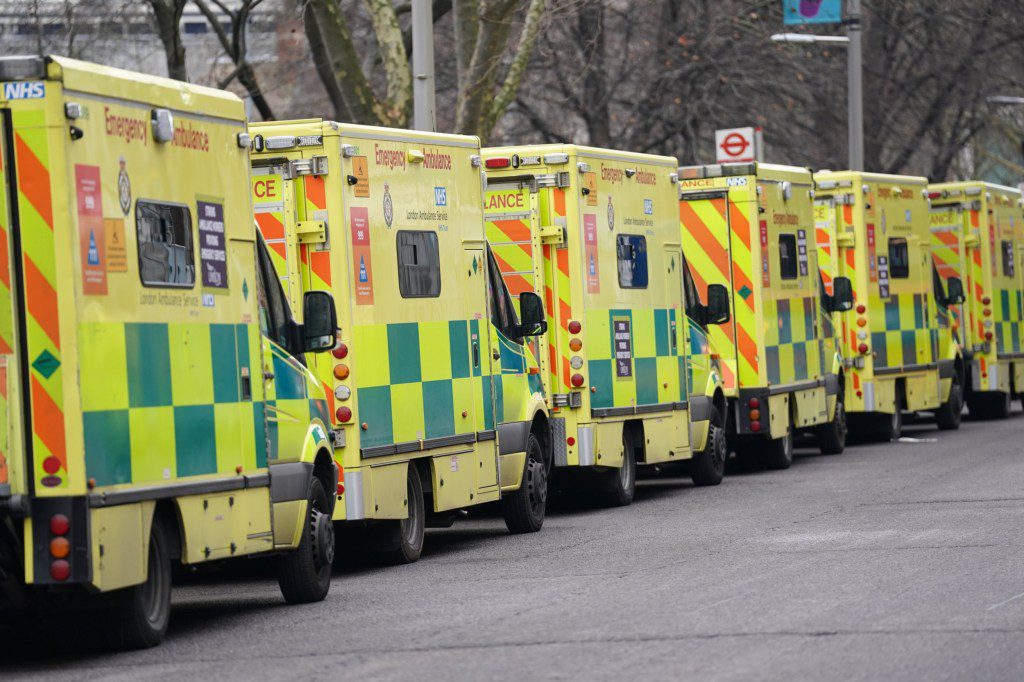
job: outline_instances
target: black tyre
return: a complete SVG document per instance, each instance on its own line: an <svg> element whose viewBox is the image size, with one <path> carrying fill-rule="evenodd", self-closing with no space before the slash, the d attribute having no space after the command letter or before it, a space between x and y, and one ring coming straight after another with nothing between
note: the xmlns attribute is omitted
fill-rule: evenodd
<svg viewBox="0 0 1024 682"><path fill-rule="evenodd" d="M329 591L335 547L334 529L330 511L330 499L320 480L315 477L310 480L306 522L299 546L278 559L278 583L285 600L290 603L309 603L323 600Z"/></svg>
<svg viewBox="0 0 1024 682"><path fill-rule="evenodd" d="M937 425L940 430L955 430L959 428L961 422L963 406L964 403L962 386L958 375L954 374L951 385L948 400L936 410L935 415Z"/></svg>
<svg viewBox="0 0 1024 682"><path fill-rule="evenodd" d="M817 430L817 437L820 453L828 455L841 454L845 448L848 429L845 408L840 396L837 400L833 419L826 424L819 426Z"/></svg>
<svg viewBox="0 0 1024 682"><path fill-rule="evenodd" d="M793 460L793 436L791 428L783 437L769 441L764 460L766 468L777 470L783 470L791 467Z"/></svg>
<svg viewBox="0 0 1024 682"><path fill-rule="evenodd" d="M512 533L524 533L540 531L545 517L548 491L548 468L543 447L539 439L532 432L528 435L525 468L519 489L501 498L501 507L507 528Z"/></svg>
<svg viewBox="0 0 1024 682"><path fill-rule="evenodd" d="M149 546L147 580L142 584L110 594L110 605L99 621L108 643L112 648L121 650L149 648L160 644L165 635L170 619L172 579L169 532L158 517L153 522Z"/></svg>
<svg viewBox="0 0 1024 682"><path fill-rule="evenodd" d="M894 412L891 414L882 413L877 416L877 425L874 432L878 442L892 442L897 441L901 437L903 421L902 414L902 398L897 391L894 402Z"/></svg>
<svg viewBox="0 0 1024 682"><path fill-rule="evenodd" d="M603 497L607 506L628 506L633 500L635 494L636 468L634 449L628 433L624 430L623 437L623 461L621 467L611 468L603 474Z"/></svg>
<svg viewBox="0 0 1024 682"><path fill-rule="evenodd" d="M424 543L425 513L425 504L421 481L416 468L411 462L408 466L407 480L408 516L403 520L385 522L383 549L380 552L381 557L388 563L395 565L408 564L417 561L421 556Z"/></svg>
<svg viewBox="0 0 1024 682"><path fill-rule="evenodd" d="M984 420L994 420L1005 419L1009 417L1011 410L1012 403L1010 393L996 392L994 393L986 393L974 396L970 405L970 409L972 417Z"/></svg>
<svg viewBox="0 0 1024 682"><path fill-rule="evenodd" d="M725 430L721 425L721 419L716 408L710 421L707 443L704 449L695 455L691 464L691 479L696 486L712 486L720 484L724 475L727 450Z"/></svg>

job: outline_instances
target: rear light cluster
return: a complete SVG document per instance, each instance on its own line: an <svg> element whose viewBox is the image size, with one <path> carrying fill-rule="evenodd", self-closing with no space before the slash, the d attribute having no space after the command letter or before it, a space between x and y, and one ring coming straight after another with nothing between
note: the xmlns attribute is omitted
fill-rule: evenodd
<svg viewBox="0 0 1024 682"><path fill-rule="evenodd" d="M868 322L865 316L867 308L863 303L856 305L855 309L858 316L856 320L856 324L859 329L856 334L857 339L861 342L857 346L857 352L863 355L867 355L871 349L866 342L868 334L865 328Z"/></svg>
<svg viewBox="0 0 1024 682"><path fill-rule="evenodd" d="M569 342L569 348L574 353L579 353L583 346L582 341L578 336L582 330L582 326L580 322L576 320L570 320L567 325L567 330L573 336ZM585 378L581 373L577 372L571 375L570 380L571 387L580 388L585 384ZM583 365L583 360L581 356L577 355L573 355L570 359L570 365L573 370L580 370Z"/></svg>
<svg viewBox="0 0 1024 682"><path fill-rule="evenodd" d="M348 379L350 375L350 370L348 364L342 362L335 365L333 369L333 374L336 380L340 381L344 381ZM336 408L335 415L338 422L347 423L352 420L352 409L344 404ZM339 338L335 347L332 351L333 357L337 360L345 360L348 356L349 350L346 344L342 342ZM335 389L334 394L336 399L340 402L346 402L351 396L351 389L346 385L338 385Z"/></svg>
<svg viewBox="0 0 1024 682"><path fill-rule="evenodd" d="M761 426L760 399L753 397L747 401L749 424L750 430L755 433L760 432Z"/></svg>
<svg viewBox="0 0 1024 682"><path fill-rule="evenodd" d="M65 581L69 579L71 572L69 558L71 551L71 545L68 537L70 530L70 521L66 515L58 513L51 517L49 526L52 537L50 541L49 550L51 559L50 568L50 576L57 581Z"/></svg>

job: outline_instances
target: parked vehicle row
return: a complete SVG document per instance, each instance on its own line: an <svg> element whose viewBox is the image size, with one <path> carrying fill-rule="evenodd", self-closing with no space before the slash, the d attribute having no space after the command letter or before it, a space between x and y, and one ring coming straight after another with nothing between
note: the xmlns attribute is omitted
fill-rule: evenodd
<svg viewBox="0 0 1024 682"><path fill-rule="evenodd" d="M0 612L15 622L74 628L83 618L116 647L148 647L161 641L170 617L171 567L273 554L285 600L304 603L326 598L337 553L368 552L392 564L418 560L428 527L451 525L464 510L494 505L514 534L541 530L553 480L613 507L632 503L638 468L685 470L697 486L717 486L732 452L740 463L783 469L792 464L794 436L812 435L823 453L843 452L849 421L885 440L898 438L904 413L930 412L941 429L957 428L965 401L973 416L1004 417L1023 377L1024 267L1020 192L977 182L928 186L926 179L755 164L680 167L673 158L564 144L485 148L473 137L369 127L317 119L246 124L242 103L232 94L56 57L0 58Z"/></svg>

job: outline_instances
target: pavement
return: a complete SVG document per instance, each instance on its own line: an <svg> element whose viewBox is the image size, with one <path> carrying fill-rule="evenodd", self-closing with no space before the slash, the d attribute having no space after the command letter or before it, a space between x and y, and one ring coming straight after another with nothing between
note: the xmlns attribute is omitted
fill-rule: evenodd
<svg viewBox="0 0 1024 682"><path fill-rule="evenodd" d="M717 488L695 488L684 478L641 480L633 506L603 510L576 499L556 505L538 534L509 537L499 517L472 518L428 534L424 556L417 564L399 567L357 566L337 571L328 600L311 606L286 606L265 566L254 562L238 575L213 574L176 586L170 631L163 646L142 652L80 656L2 653L0 671L2 679L356 679L365 680L596 679L829 680L1024 680L1024 416L1018 412L1005 422L965 422L960 431L939 433L929 424L907 426L908 442L856 445L837 457L801 449L791 470L731 475Z"/></svg>

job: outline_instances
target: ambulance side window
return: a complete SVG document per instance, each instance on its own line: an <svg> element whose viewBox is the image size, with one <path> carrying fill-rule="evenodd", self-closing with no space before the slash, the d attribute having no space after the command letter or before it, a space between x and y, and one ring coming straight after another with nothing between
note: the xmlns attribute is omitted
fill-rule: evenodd
<svg viewBox="0 0 1024 682"><path fill-rule="evenodd" d="M512 337L513 329L518 326L518 318L508 290L504 283L500 270L489 248L487 252L488 272L488 288L491 300L491 322L508 338L521 344L523 339Z"/></svg>
<svg viewBox="0 0 1024 682"><path fill-rule="evenodd" d="M136 204L136 221L140 275L143 285L153 287L177 287L190 288L194 286L195 276L191 215L186 206L138 200Z"/></svg>
<svg viewBox="0 0 1024 682"><path fill-rule="evenodd" d="M616 242L616 249L618 265L618 281L621 288L646 288L648 284L648 269L646 241L645 237L641 235L618 235Z"/></svg>
<svg viewBox="0 0 1024 682"><path fill-rule="evenodd" d="M259 237L257 249L258 254L257 271L257 292L261 332L268 338L283 348L288 349L288 324L290 316L288 305L275 270L263 239Z"/></svg>
<svg viewBox="0 0 1024 682"><path fill-rule="evenodd" d="M797 245L796 236L791 234L781 234L779 238L779 249L780 277L784 280L792 280L797 278L798 274Z"/></svg>
<svg viewBox="0 0 1024 682"><path fill-rule="evenodd" d="M1001 243L1002 253L1003 275L1007 277L1013 277L1015 273L1013 250L1013 245L1012 241L1003 240Z"/></svg>
<svg viewBox="0 0 1024 682"><path fill-rule="evenodd" d="M906 239L902 238L896 239L891 238L888 243L889 263L889 274L892 279L904 279L909 277L909 270L910 268L908 247Z"/></svg>
<svg viewBox="0 0 1024 682"><path fill-rule="evenodd" d="M436 233L429 231L399 231L396 236L400 294L404 298L420 298L439 297L441 288L441 281L438 242Z"/></svg>

